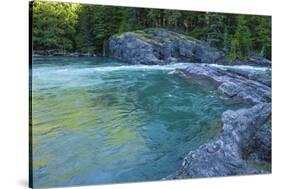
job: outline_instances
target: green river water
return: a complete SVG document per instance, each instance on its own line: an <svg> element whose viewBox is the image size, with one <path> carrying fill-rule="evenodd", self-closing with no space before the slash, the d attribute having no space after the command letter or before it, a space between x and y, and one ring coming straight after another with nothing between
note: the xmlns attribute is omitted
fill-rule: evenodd
<svg viewBox="0 0 281 189"><path fill-rule="evenodd" d="M31 111L33 160L32 167L34 187L44 187L111 183L159 180L173 173L179 168L185 154L218 135L221 129L220 120L222 112L228 109L239 109L242 105L237 102L222 98L210 87L203 87L171 74L175 68L184 67L184 64L160 66L128 65L109 58L95 58L34 58L32 65Z"/></svg>

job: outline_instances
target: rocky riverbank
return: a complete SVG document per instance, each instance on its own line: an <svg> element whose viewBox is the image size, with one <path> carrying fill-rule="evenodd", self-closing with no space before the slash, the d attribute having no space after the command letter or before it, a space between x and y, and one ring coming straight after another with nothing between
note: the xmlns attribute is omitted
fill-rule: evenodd
<svg viewBox="0 0 281 189"><path fill-rule="evenodd" d="M237 70L225 69L218 68L206 65L194 64L188 64L185 69L177 69L176 72L177 75L181 75L188 79L196 81L202 80L208 82L217 87L218 91L224 95L230 98L237 98L246 102L254 104L259 103L264 103L271 102L271 89L270 84L271 72L270 70L266 71L262 74L255 75L250 72Z"/></svg>
<svg viewBox="0 0 281 189"><path fill-rule="evenodd" d="M208 82L216 87L219 92L229 98L236 98L243 102L253 104L251 108L234 111L230 110L224 112L221 119L222 131L218 137L208 143L201 146L196 150L189 152L184 159L181 167L176 173L169 176L165 179L173 179L216 176L239 175L247 174L270 173L271 171L271 86L262 82L264 78L268 78L271 75L269 71L259 76L260 81L250 77L245 72L242 74L238 72L216 68L206 65L201 65L191 64L185 69L180 69L176 70L175 74L188 79L195 80L196 82L203 81Z"/></svg>
<svg viewBox="0 0 281 189"><path fill-rule="evenodd" d="M73 57L95 57L96 55L92 52L84 52L86 53L78 52L61 52L60 50L56 49L52 49L48 50L33 50L32 55L34 57L52 57L56 56Z"/></svg>
<svg viewBox="0 0 281 189"><path fill-rule="evenodd" d="M180 169L176 173L169 176L165 179L179 179L186 178L207 177L218 176L241 175L250 174L267 173L271 173L271 105L266 103L260 103L248 109L241 109L237 111L228 110L223 113L222 118L222 124L223 130L220 136L212 141L201 146L196 150L189 152L185 158Z"/></svg>
<svg viewBox="0 0 281 189"><path fill-rule="evenodd" d="M109 43L109 48L113 57L117 58L132 64L145 64L149 65L158 64L166 64L178 62L193 62L198 64L193 64L187 65L185 69L177 69L174 74L199 83L204 82L215 86L220 94L231 99L235 98L244 103L252 105L252 107L235 111L229 110L224 112L221 119L222 131L220 135L208 143L201 146L197 149L188 153L184 159L181 167L176 173L169 176L165 179L171 179L201 177L220 176L247 174L271 173L271 61L265 59L261 57L254 55L246 61L228 61L224 52L210 47L205 43L184 35L162 29L147 29L142 31L128 32L121 35L117 35L112 37ZM264 73L257 73L245 70L224 69L200 63L213 63L227 65L243 65L266 66Z"/></svg>

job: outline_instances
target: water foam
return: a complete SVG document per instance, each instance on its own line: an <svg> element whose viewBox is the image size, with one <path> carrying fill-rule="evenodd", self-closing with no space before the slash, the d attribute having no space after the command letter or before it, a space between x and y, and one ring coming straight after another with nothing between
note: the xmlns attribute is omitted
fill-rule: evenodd
<svg viewBox="0 0 281 189"><path fill-rule="evenodd" d="M85 68L82 70L86 71L93 72L105 72L124 71L144 71L163 70L172 71L176 69L183 69L187 67L185 66L192 64L197 64L195 63L174 63L176 64L160 65L131 65L113 66L109 66L90 68ZM249 71L264 71L271 70L271 68L265 67L261 67L245 65L236 65L230 66L215 64L210 64L204 63L200 65L204 65L218 68L223 69L233 69Z"/></svg>
<svg viewBox="0 0 281 189"><path fill-rule="evenodd" d="M213 64L205 64L210 66L222 69L235 69L239 70L252 71L264 71L271 70L271 68L265 67L250 66L248 65L237 65L229 66L225 65Z"/></svg>
<svg viewBox="0 0 281 189"><path fill-rule="evenodd" d="M105 72L123 71L141 71L158 70L166 70L171 71L178 68L185 68L188 63L176 63L178 64L160 65L132 65L114 66L97 67L93 68L85 68L84 70L92 71Z"/></svg>

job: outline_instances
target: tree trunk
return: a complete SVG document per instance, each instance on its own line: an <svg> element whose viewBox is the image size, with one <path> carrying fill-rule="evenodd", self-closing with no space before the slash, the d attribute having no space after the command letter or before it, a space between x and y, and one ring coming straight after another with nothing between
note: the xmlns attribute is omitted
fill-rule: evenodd
<svg viewBox="0 0 281 189"><path fill-rule="evenodd" d="M103 51L102 55L105 56L106 43L106 39L105 41L104 39L103 44L102 46L104 47L102 47Z"/></svg>
<svg viewBox="0 0 281 189"><path fill-rule="evenodd" d="M265 55L265 49L266 49L264 45L263 45L261 50L260 55L264 57Z"/></svg>

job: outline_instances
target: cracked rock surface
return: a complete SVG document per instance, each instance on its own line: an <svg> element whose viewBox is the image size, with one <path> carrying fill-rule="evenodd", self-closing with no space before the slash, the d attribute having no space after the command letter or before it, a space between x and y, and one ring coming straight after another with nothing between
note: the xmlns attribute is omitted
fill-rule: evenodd
<svg viewBox="0 0 281 189"><path fill-rule="evenodd" d="M175 73L183 76L187 79L204 80L209 82L217 87L217 90L230 98L238 98L243 102L247 102L253 105L252 107L240 109L236 111L228 110L223 113L221 119L222 127L222 131L220 135L208 143L201 146L197 149L188 153L184 159L181 168L175 173L164 179L175 179L218 176L241 175L250 174L271 173L271 87L263 82L248 77L244 74L237 74L227 70L223 70L206 65L191 64L185 69L180 69Z"/></svg>

